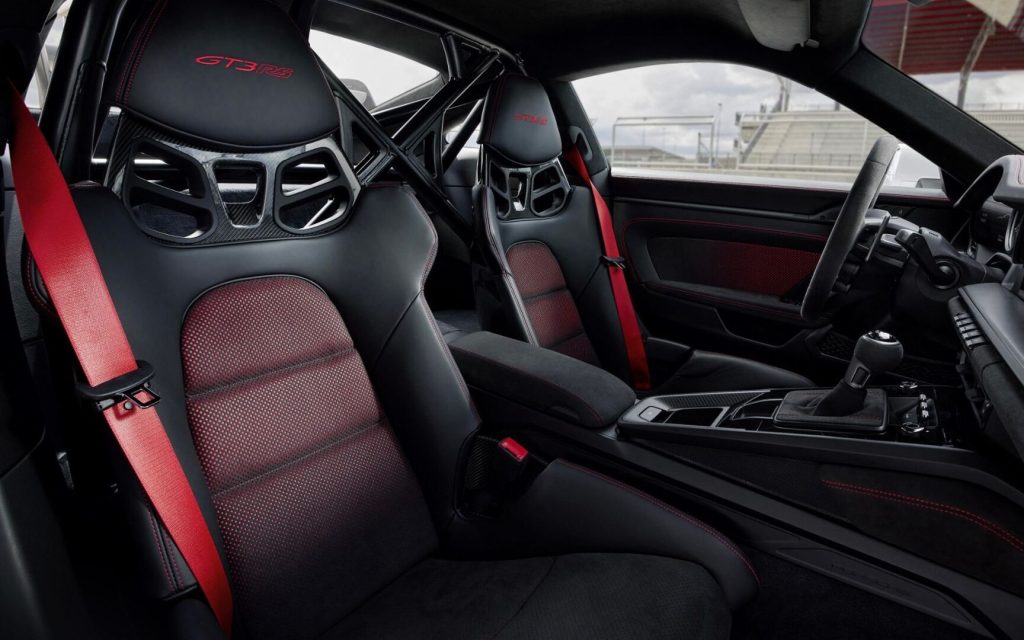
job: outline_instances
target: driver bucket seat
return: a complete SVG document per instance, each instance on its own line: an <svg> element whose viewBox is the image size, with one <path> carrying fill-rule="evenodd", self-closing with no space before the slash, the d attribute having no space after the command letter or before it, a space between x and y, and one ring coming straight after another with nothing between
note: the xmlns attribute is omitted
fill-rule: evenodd
<svg viewBox="0 0 1024 640"><path fill-rule="evenodd" d="M111 76L108 104L122 109L105 185L76 184L71 193L132 349L156 369L151 390L163 399L154 408L126 407L126 411L157 411L225 567L234 604L233 638L728 638L732 613L755 594L758 578L749 560L724 534L670 505L571 461L527 455L533 480L498 513L477 517L464 503L466 458L481 444L479 417L422 292L438 245L434 227L410 190L398 184L360 186L338 145L339 117L333 95L300 29L274 3L245 0L158 0L140 14ZM141 583L128 596L150 595L161 631L180 638L224 638L187 564L126 465L114 454L120 501ZM299 163L324 163L329 177L302 189ZM231 196L243 170L257 177L250 202ZM30 262L28 280L39 305L48 306L46 285Z"/></svg>
<svg viewBox="0 0 1024 640"><path fill-rule="evenodd" d="M561 162L562 142L557 121L545 88L538 80L508 73L497 80L487 93L482 120L476 201L484 257L474 270L482 328L517 335L534 344L604 368L627 382L631 379L630 360L608 270L608 258L603 256L595 199L589 188L571 184ZM642 337L657 394L811 386L813 382L793 372L751 360L693 349L671 341Z"/></svg>

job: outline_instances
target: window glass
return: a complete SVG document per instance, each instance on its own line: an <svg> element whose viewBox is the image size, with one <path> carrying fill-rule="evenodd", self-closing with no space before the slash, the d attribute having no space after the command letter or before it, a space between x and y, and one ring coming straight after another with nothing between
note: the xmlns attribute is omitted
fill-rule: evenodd
<svg viewBox="0 0 1024 640"><path fill-rule="evenodd" d="M813 90L766 71L724 63L672 63L621 70L574 81L575 89L593 124L604 151L615 171L691 173L727 176L735 180L790 180L851 184L874 141L885 131ZM887 179L890 185L938 188L939 168L904 145Z"/></svg>
<svg viewBox="0 0 1024 640"><path fill-rule="evenodd" d="M72 0L66 0L59 8L46 38L36 69L25 96L25 102L31 108L38 108L42 105L53 69L58 47L64 30L67 14Z"/></svg>
<svg viewBox="0 0 1024 640"><path fill-rule="evenodd" d="M322 31L312 30L310 36L311 47L336 76L341 79L363 105L370 109L438 77L439 71L389 51Z"/></svg>
<svg viewBox="0 0 1024 640"><path fill-rule="evenodd" d="M1024 0L935 0L917 5L899 0L874 0L863 36L864 45L877 55L967 112L1020 147L1024 147Z"/></svg>

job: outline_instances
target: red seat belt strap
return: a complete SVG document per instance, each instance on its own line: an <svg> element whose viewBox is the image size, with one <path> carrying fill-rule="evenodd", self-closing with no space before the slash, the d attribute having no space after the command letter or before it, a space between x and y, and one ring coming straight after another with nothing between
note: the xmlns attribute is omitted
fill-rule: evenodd
<svg viewBox="0 0 1024 640"><path fill-rule="evenodd" d="M137 364L90 243L62 173L43 135L13 86L9 87L10 109L14 123L11 145L11 162L17 199L29 248L89 385L95 387L136 370ZM230 634L233 605L226 572L207 523L155 409L139 407L138 403L117 402L102 412L151 503L190 568L225 633Z"/></svg>
<svg viewBox="0 0 1024 640"><path fill-rule="evenodd" d="M606 202L591 178L583 158L576 146L572 145L565 151L565 157L587 184L593 195L605 259L608 263L611 286L622 331L634 387L640 390L651 389L651 382L649 368L642 334L625 277L625 263L620 255L611 214Z"/></svg>

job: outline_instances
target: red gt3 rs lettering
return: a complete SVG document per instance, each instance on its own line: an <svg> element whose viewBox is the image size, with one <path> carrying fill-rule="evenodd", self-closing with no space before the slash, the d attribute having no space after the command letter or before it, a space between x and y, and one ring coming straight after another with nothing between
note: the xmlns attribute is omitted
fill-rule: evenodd
<svg viewBox="0 0 1024 640"><path fill-rule="evenodd" d="M292 68L257 62L228 56L212 55L203 55L194 59L197 64L208 66L215 66L240 72L255 73L259 75L265 75L280 79L286 79L291 77L294 71Z"/></svg>
<svg viewBox="0 0 1024 640"><path fill-rule="evenodd" d="M534 115L526 113L518 113L513 117L517 121L521 121L539 125L547 125L548 121L548 117Z"/></svg>

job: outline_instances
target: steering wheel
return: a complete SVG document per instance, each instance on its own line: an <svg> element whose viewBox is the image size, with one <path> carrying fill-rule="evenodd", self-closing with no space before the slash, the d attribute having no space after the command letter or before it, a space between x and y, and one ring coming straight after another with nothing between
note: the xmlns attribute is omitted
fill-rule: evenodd
<svg viewBox="0 0 1024 640"><path fill-rule="evenodd" d="M801 317L808 322L819 318L824 310L826 302L837 280L843 265L852 249L862 228L867 211L874 206L886 175L900 144L893 136L882 136L874 144L858 174L840 211L807 288L801 306Z"/></svg>

